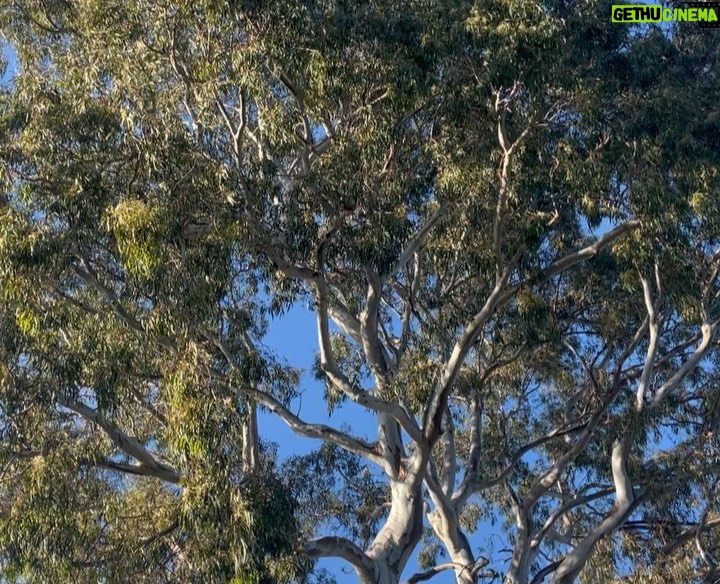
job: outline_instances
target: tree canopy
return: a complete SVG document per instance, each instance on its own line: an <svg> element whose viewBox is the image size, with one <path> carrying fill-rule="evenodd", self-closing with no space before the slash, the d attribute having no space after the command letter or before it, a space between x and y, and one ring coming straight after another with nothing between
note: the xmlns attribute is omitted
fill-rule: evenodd
<svg viewBox="0 0 720 584"><path fill-rule="evenodd" d="M346 560L363 584L418 583L448 570L459 583L716 582L720 575L719 442L720 182L719 35L690 23L643 26L611 23L609 2L500 0L255 1L21 0L0 7L0 28L18 69L0 90L0 565L5 582L271 583L325 581L332 577L314 568L318 557ZM316 330L286 330L289 337L318 344L314 373L325 392L305 388L303 370L264 341L268 322L298 305L314 311ZM311 454L280 457L257 412L272 414L318 446ZM339 408L376 422L376 432L334 423ZM299 401L328 411L328 424L318 424L297 413Z"/></svg>

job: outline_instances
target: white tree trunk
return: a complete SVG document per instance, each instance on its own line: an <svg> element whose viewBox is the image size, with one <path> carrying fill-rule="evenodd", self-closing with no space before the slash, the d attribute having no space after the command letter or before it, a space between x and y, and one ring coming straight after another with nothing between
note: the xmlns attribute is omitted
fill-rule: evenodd
<svg viewBox="0 0 720 584"><path fill-rule="evenodd" d="M441 514L439 510L437 510L428 516L436 535L441 539L453 565L457 584L474 584L477 580L473 570L475 562L468 540L459 527L455 516L447 517Z"/></svg>
<svg viewBox="0 0 720 584"><path fill-rule="evenodd" d="M377 584L397 584L404 569L410 557L421 537L423 529L422 496L420 484L414 484L409 479L405 481L391 481L391 506L389 515L387 520L368 550L367 555L377 563Z"/></svg>

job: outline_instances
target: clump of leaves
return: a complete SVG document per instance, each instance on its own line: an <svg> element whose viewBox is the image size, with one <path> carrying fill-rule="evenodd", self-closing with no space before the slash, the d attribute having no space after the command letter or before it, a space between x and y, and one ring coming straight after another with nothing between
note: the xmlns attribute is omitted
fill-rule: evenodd
<svg viewBox="0 0 720 584"><path fill-rule="evenodd" d="M147 279L151 277L154 271L163 262L163 228L160 211L157 207L137 199L123 201L108 211L106 222L107 227L114 235L118 250L128 272L137 277Z"/></svg>

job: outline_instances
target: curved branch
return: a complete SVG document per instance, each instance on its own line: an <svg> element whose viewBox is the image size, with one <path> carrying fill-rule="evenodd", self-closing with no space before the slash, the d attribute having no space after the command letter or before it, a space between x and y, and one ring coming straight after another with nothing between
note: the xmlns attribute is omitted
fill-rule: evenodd
<svg viewBox="0 0 720 584"><path fill-rule="evenodd" d="M425 571L414 574L402 584L415 584L415 583L429 580L438 574L444 571L457 569L466 570L468 567L452 562L441 564L433 567Z"/></svg>
<svg viewBox="0 0 720 584"><path fill-rule="evenodd" d="M331 382L341 391L355 402L376 412L386 414L394 418L402 427L412 440L419 444L423 443L423 436L416 421L398 404L381 399L364 390L354 386L338 367L333 355L329 327L327 286L323 278L319 277L316 281L317 289L317 320L318 338L320 353L320 364L321 368Z"/></svg>
<svg viewBox="0 0 720 584"><path fill-rule="evenodd" d="M717 321L711 324L706 322L701 326L702 336L702 340L693 353L674 375L657 390L652 402L652 407L654 408L661 404L669 392L676 388L687 375L695 369L708 352L716 333L720 323Z"/></svg>
<svg viewBox="0 0 720 584"><path fill-rule="evenodd" d="M467 489L464 490L460 489L453 495L452 500L455 505L458 505L462 497L466 499L470 494L491 488L503 482L523 456L532 450L555 438L569 434L587 426L587 424L580 424L565 428L557 428L551 432L527 444L515 451L510 460L500 473L493 478L477 484L473 490Z"/></svg>
<svg viewBox="0 0 720 584"><path fill-rule="evenodd" d="M575 498L559 508L549 516L541 529L533 538L531 542L531 547L538 547L551 528L557 521L561 517L568 512L577 507L612 494L615 489L608 488L580 497Z"/></svg>
<svg viewBox="0 0 720 584"><path fill-rule="evenodd" d="M323 557L336 557L344 559L352 565L356 570L362 582L373 582L375 579L375 564L371 558L358 546L353 542L345 538L337 536L325 536L305 542L304 550L309 556L314 558Z"/></svg>
<svg viewBox="0 0 720 584"><path fill-rule="evenodd" d="M296 434L310 438L318 439L327 441L382 466L383 462L382 458L375 453L374 445L348 435L332 427L322 424L307 423L293 413L276 398L262 391L252 388L246 388L241 391L282 419Z"/></svg>
<svg viewBox="0 0 720 584"><path fill-rule="evenodd" d="M441 205L436 212L432 215L415 236L406 246L390 273L396 273L404 268L410 259L421 246L433 228L439 221L447 209L447 205Z"/></svg>
<svg viewBox="0 0 720 584"><path fill-rule="evenodd" d="M611 465L615 489L616 499L615 504L603 521L589 532L561 562L555 571L553 584L571 584L586 564L597 542L617 529L627 517L639 500L636 499L627 469L627 462L631 444L630 436L625 436L617 441L613 447L611 458Z"/></svg>
<svg viewBox="0 0 720 584"><path fill-rule="evenodd" d="M668 543L663 547L662 552L665 555L669 555L688 542L694 540L698 532L709 530L720 526L720 516L708 520L703 524L699 524L683 533Z"/></svg>

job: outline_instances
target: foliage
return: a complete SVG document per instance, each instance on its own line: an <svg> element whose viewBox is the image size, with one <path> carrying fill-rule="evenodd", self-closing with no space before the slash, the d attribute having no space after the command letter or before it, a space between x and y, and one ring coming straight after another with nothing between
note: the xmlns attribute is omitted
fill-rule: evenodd
<svg viewBox="0 0 720 584"><path fill-rule="evenodd" d="M397 583L415 554L424 570L452 569L458 582L611 582L628 575L635 581L711 581L718 576L718 331L720 327L720 119L717 114L719 37L692 24L642 27L610 23L610 3L574 0L386 1L187 2L57 0L14 3L0 11L0 23L18 71L0 90L0 564L9 582L284 582L328 579L313 563L320 556L349 561L363 582ZM328 411L328 426L299 418L301 370L262 342L270 319L305 305L317 316L318 353L313 371L326 390L311 394L312 410ZM320 441L317 451L278 459L257 412L277 416L299 435ZM377 420L377 436L334 424L340 410ZM487 535L491 524L512 554L508 559Z"/></svg>

